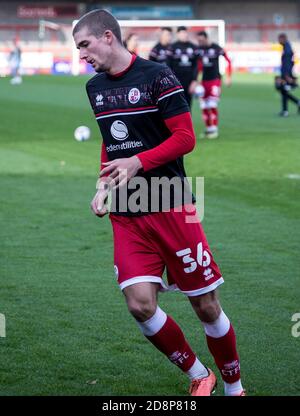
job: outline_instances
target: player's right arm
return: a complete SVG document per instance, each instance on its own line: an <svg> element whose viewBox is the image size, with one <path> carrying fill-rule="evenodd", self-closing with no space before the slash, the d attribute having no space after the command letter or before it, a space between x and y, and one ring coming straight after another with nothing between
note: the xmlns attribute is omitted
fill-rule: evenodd
<svg viewBox="0 0 300 416"><path fill-rule="evenodd" d="M94 197L91 202L91 208L94 214L98 216L98 217L102 217L107 214L108 211L106 203L107 201L108 195L112 186L112 180L107 174L98 179L96 187L97 191ZM101 152L100 172L104 167L104 163L108 162L107 154L104 143L102 143Z"/></svg>
<svg viewBox="0 0 300 416"><path fill-rule="evenodd" d="M106 204L109 193L113 186L113 181L111 177L107 174L102 177L99 176L96 186L97 191L90 204L91 209L96 216L102 217L108 213L107 204ZM104 163L108 162L108 158L104 142L102 142L100 161L100 167L99 172L105 167ZM89 88L91 81L90 79L86 85L86 90L92 109L93 105L92 100L89 92Z"/></svg>

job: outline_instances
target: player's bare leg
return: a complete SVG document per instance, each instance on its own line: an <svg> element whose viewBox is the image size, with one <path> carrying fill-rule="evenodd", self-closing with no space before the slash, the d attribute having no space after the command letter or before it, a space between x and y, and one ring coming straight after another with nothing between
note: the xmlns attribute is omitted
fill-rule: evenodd
<svg viewBox="0 0 300 416"><path fill-rule="evenodd" d="M123 289L129 311L135 319L143 335L159 350L166 355L168 359L176 365L189 376L190 380L203 380L208 378L208 370L199 360L187 342L182 331L175 321L157 306L157 298L159 287L157 283L142 282L127 287ZM209 396L213 388L206 383L202 391L202 396Z"/></svg>
<svg viewBox="0 0 300 416"><path fill-rule="evenodd" d="M126 287L123 291L126 300L127 306L129 311L138 322L144 322L151 318L155 313L157 306L157 298L160 284L156 283L142 282L144 283L139 283Z"/></svg>
<svg viewBox="0 0 300 416"><path fill-rule="evenodd" d="M236 339L233 327L221 307L216 291L212 291L204 295L189 297L192 306L203 325L206 335L208 347L215 360L216 364L220 371L224 383L225 395L234 396L245 395L240 378L240 367L239 358L236 347Z"/></svg>

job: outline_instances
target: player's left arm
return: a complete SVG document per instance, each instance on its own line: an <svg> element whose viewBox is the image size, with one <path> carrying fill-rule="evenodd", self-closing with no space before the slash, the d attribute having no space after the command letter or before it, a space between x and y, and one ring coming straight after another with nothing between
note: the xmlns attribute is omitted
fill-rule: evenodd
<svg viewBox="0 0 300 416"><path fill-rule="evenodd" d="M232 81L232 64L230 59L227 53L223 50L222 56L223 55L225 59L227 64L226 67L226 85L229 86L231 85Z"/></svg>
<svg viewBox="0 0 300 416"><path fill-rule="evenodd" d="M194 149L196 141L190 112L186 112L169 118L164 121L171 134L169 138L156 147L129 158L116 159L112 161L101 163L105 167L101 170L100 175L102 177L108 175L112 178L116 187L121 186L137 174L137 173L141 168L145 172L158 167L176 159L190 152Z"/></svg>
<svg viewBox="0 0 300 416"><path fill-rule="evenodd" d="M142 169L145 172L165 164L176 159L193 150L196 142L190 111L184 95L183 88L171 70L166 67L156 78L153 83L153 97L159 108L160 114L170 133L169 137L156 147L129 158L116 159L112 161L104 163L105 168L101 170L100 176L109 175L115 181L116 187L123 185L134 176Z"/></svg>
<svg viewBox="0 0 300 416"><path fill-rule="evenodd" d="M194 149L196 141L190 112L186 112L166 119L164 121L171 134L169 138L159 145L152 149L139 153L138 157L141 161L144 172L158 167L176 159L190 152Z"/></svg>

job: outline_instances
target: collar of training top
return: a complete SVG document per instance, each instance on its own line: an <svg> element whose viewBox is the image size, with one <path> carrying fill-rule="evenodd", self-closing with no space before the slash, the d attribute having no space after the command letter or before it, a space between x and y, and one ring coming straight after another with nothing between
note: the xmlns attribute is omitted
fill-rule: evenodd
<svg viewBox="0 0 300 416"><path fill-rule="evenodd" d="M109 78L113 79L118 78L122 76L128 72L134 63L137 57L137 55L133 54L132 55L130 63L127 68L126 68L122 71L118 73L111 75L113 74L106 74Z"/></svg>

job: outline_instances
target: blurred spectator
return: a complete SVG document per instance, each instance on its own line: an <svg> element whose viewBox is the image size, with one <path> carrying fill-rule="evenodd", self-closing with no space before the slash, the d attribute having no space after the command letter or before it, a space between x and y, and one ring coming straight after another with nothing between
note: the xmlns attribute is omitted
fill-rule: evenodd
<svg viewBox="0 0 300 416"><path fill-rule="evenodd" d="M124 45L130 53L138 54L138 41L139 39L137 34L136 33L132 33L128 35L124 42Z"/></svg>
<svg viewBox="0 0 300 416"><path fill-rule="evenodd" d="M182 85L184 89L185 95L188 102L189 106L191 106L192 94L190 91L190 86L193 85L192 82L197 80L198 71L197 64L198 57L197 56L196 45L189 41L189 35L186 26L180 26L177 30L177 41L171 45L171 53L170 66L173 71Z"/></svg>
<svg viewBox="0 0 300 416"><path fill-rule="evenodd" d="M292 89L298 86L296 78L293 74L294 58L294 54L290 43L285 33L281 33L278 37L278 42L281 44L283 48L281 60L281 74L275 78L275 85L276 89L280 92L281 96L281 102L282 108L278 116L287 117L288 115L288 102L289 100L295 103L298 109L298 113L300 114L300 100L289 92Z"/></svg>
<svg viewBox="0 0 300 416"><path fill-rule="evenodd" d="M169 60L171 55L170 44L171 46L172 34L172 29L169 27L162 27L161 30L160 34L159 41L153 48L150 52L149 57L150 60L160 63L164 63L169 64Z"/></svg>
<svg viewBox="0 0 300 416"><path fill-rule="evenodd" d="M20 74L20 72L21 56L22 52L18 44L18 40L17 42L16 38L13 42L13 48L9 55L8 62L9 60L9 65L11 70L11 74L12 78L11 77L10 83L14 85L23 83L22 82L22 78Z"/></svg>

